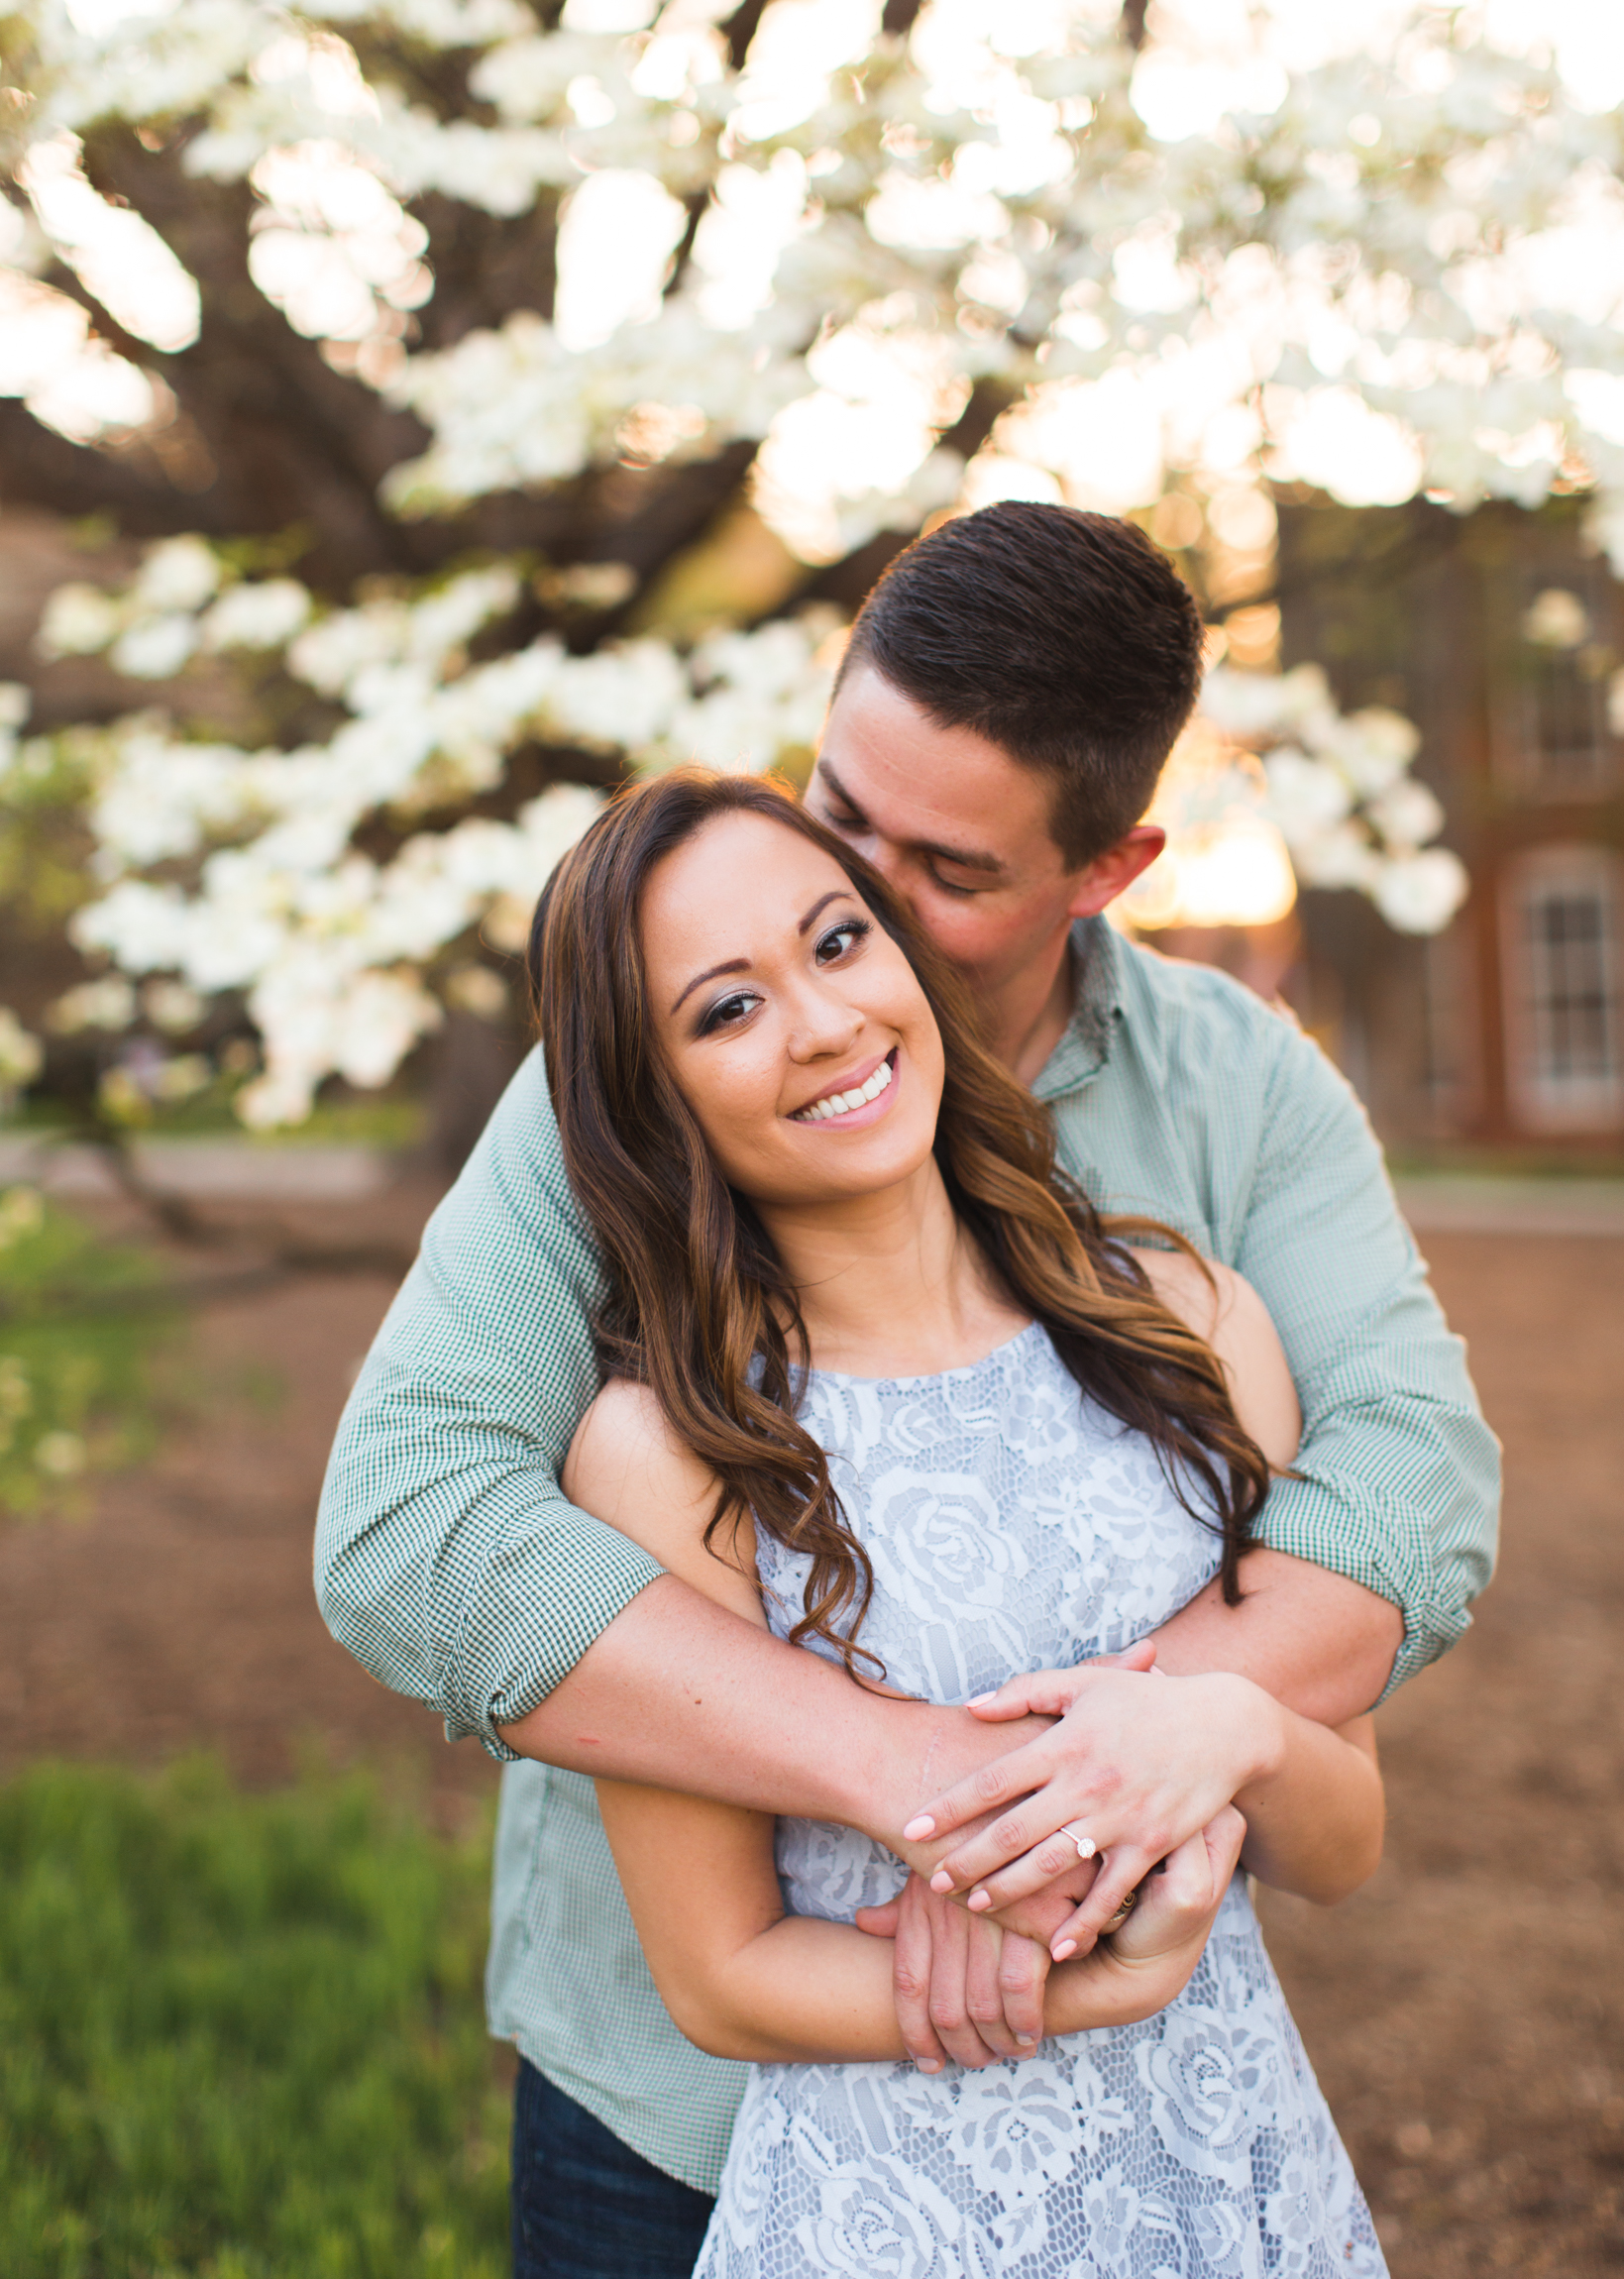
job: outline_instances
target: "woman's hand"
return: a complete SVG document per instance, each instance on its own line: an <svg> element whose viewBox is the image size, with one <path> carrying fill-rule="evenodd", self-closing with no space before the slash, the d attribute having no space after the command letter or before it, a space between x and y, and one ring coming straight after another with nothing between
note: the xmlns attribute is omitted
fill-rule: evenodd
<svg viewBox="0 0 1624 2279"><path fill-rule="evenodd" d="M1220 1814L1238 1792L1272 1767L1280 1747L1278 1708L1260 1688L1227 1674L1176 1679L1120 1663L1115 1667L1091 1666L1019 1678L971 1707L979 1717L1001 1719L1038 1712L1058 1718L1046 1732L934 1800L904 1831L912 1840L944 1833L1002 1803L1010 1806L942 1860L930 1881L938 1895L968 1891L971 1910L996 1912L1041 1890L1077 1861L1078 1846L1064 1829L1073 1822L1095 1848L1101 1872L1084 1901L1055 1934L1050 1948L1058 1961L1090 1946L1131 1890Z"/></svg>
<svg viewBox="0 0 1624 2279"><path fill-rule="evenodd" d="M898 2022L908 2053L922 2073L936 2073L948 2059L973 2069L1032 2052L1043 2033L1044 1990L1052 1959L1044 1945L966 1911L962 1904L933 1893L916 1874L888 1906L858 1910L857 1926L868 1934L895 1939L893 1981Z"/></svg>
<svg viewBox="0 0 1624 2279"><path fill-rule="evenodd" d="M1130 2023L1157 2013L1183 1990L1204 1952L1213 1921L1234 1877L1245 1831L1245 1819L1227 1805L1201 1830L1150 1871L1139 1889L1138 1899L1123 1924L1085 1954L1057 1969L1049 1981L1049 2031L1062 2033L1085 2030L1096 2025Z"/></svg>

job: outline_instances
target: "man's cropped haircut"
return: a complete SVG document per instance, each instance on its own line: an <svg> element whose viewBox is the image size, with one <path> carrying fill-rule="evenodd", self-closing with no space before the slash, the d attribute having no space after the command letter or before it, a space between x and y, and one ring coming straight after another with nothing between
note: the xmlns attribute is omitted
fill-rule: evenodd
<svg viewBox="0 0 1624 2279"><path fill-rule="evenodd" d="M840 678L868 664L941 727L969 727L1025 765L1056 779L1050 829L1069 868L1080 868L1121 839L1144 814L1167 754L1194 706L1202 676L1203 627L1192 592L1150 541L1130 521L1038 502L1007 501L949 520L903 552L875 585L855 622Z"/></svg>

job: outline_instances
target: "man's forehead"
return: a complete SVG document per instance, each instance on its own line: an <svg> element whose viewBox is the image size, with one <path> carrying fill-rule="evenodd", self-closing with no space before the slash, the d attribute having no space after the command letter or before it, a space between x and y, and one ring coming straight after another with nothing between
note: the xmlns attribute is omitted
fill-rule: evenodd
<svg viewBox="0 0 1624 2279"><path fill-rule="evenodd" d="M854 808L877 832L895 842L941 853L972 867L1005 871L1027 867L1050 841L1049 791L1041 779L970 729L941 727L876 676L864 673L843 686L829 713L816 769L825 790Z"/></svg>

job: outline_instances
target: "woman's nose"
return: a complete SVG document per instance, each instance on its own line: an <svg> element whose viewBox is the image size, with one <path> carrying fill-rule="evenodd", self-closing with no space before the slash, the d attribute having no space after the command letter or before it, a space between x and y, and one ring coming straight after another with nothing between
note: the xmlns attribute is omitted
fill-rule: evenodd
<svg viewBox="0 0 1624 2279"><path fill-rule="evenodd" d="M864 1015L835 992L812 983L803 991L791 1025L789 1048L792 1057L799 1061L815 1059L846 1049L864 1026Z"/></svg>

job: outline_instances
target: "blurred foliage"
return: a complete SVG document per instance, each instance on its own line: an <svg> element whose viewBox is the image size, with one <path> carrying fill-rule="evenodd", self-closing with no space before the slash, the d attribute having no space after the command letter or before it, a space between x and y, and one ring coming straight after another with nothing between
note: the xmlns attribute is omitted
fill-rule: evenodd
<svg viewBox="0 0 1624 2279"><path fill-rule="evenodd" d="M452 1844L437 1839L366 1778L309 1775L284 1792L243 1795L210 1761L188 1761L156 1780L118 1771L41 1764L0 1792L0 2270L15 2279L493 2279L505 2268L506 2102L484 2028L480 1998L489 1828Z"/></svg>
<svg viewBox="0 0 1624 2279"><path fill-rule="evenodd" d="M73 1506L86 1471L139 1456L151 1445L154 1429L152 1363L176 1324L175 1308L165 1303L162 1269L151 1254L131 1246L105 1242L81 1221L48 1203L30 1186L0 1189L0 1514L23 1516Z"/></svg>

